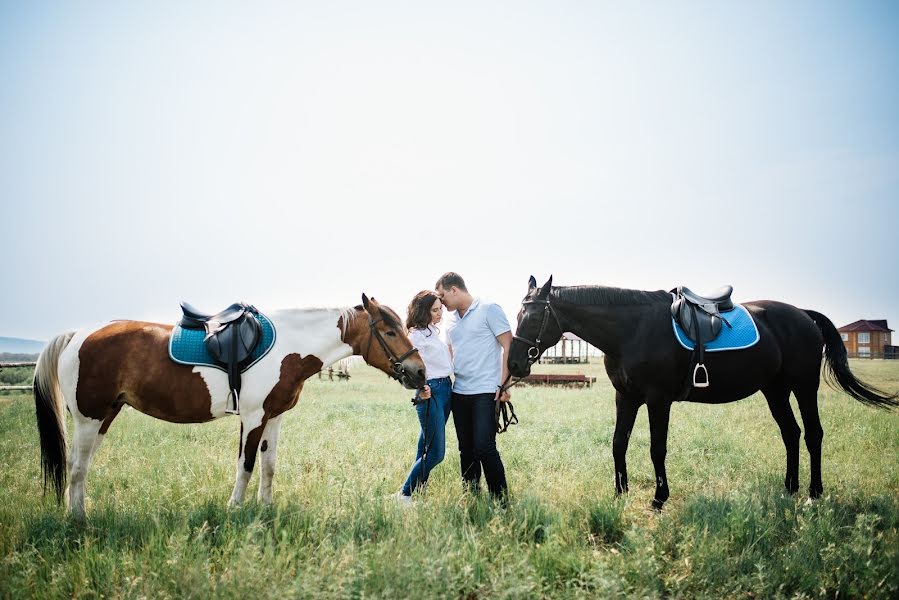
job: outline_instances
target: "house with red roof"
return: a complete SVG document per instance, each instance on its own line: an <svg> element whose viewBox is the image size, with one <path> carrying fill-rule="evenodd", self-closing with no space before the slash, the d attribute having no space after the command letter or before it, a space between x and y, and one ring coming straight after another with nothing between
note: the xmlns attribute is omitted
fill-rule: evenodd
<svg viewBox="0 0 899 600"><path fill-rule="evenodd" d="M868 358L892 358L895 351L891 343L891 334L893 330L888 327L887 320L870 320L862 319L839 328L843 342L846 347L849 357Z"/></svg>

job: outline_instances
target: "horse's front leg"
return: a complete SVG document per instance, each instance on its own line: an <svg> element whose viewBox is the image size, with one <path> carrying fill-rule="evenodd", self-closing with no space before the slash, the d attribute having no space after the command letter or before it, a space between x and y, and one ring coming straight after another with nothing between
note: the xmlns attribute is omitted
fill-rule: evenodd
<svg viewBox="0 0 899 600"><path fill-rule="evenodd" d="M236 506L242 503L255 464L256 456L267 423L267 417L261 408L253 412L241 413L241 429L240 444L236 468L235 483L233 492L229 502L230 507Z"/></svg>
<svg viewBox="0 0 899 600"><path fill-rule="evenodd" d="M612 446L615 470L615 482L616 494L620 495L628 491L628 483L626 461L626 455L631 434L639 407L642 403L639 399L616 392L616 423Z"/></svg>
<svg viewBox="0 0 899 600"><path fill-rule="evenodd" d="M669 489L665 466L665 462L667 451L667 440L671 402L664 399L653 401L648 401L647 406L649 419L651 442L650 447L651 457L654 467L656 478L656 489L655 496L652 502L652 507L657 510L661 510L669 495Z"/></svg>
<svg viewBox="0 0 899 600"><path fill-rule="evenodd" d="M272 482L275 470L279 434L283 413L268 420L264 430L260 447L261 456L260 461L261 470L260 475L260 484L258 492L258 499L261 503L272 504Z"/></svg>

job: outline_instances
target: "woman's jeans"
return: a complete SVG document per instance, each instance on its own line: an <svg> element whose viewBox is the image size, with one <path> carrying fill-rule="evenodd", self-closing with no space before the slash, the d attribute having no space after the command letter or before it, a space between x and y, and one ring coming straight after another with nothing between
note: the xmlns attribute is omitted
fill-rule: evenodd
<svg viewBox="0 0 899 600"><path fill-rule="evenodd" d="M451 383L449 377L434 379L429 379L427 383L431 391L431 398L422 402L415 407L422 427L419 439L416 458L408 477L402 488L402 494L408 496L426 482L432 469L443 460L445 453L446 439L445 434L446 424L451 411ZM425 464L421 461L427 444L429 445ZM427 431L427 440L424 438Z"/></svg>
<svg viewBox="0 0 899 600"><path fill-rule="evenodd" d="M474 492L479 489L482 466L489 492L495 497L501 497L508 493L504 467L496 446L495 403L495 393L469 395L452 393L452 410L458 441L462 476L464 481Z"/></svg>

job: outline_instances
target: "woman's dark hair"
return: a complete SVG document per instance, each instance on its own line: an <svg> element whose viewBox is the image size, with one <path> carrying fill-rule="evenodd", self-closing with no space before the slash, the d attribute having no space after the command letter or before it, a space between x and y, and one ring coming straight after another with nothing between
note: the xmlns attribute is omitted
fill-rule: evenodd
<svg viewBox="0 0 899 600"><path fill-rule="evenodd" d="M430 311L438 297L435 292L428 290L424 290L415 295L408 307L406 325L407 329L427 329L431 322L431 316Z"/></svg>

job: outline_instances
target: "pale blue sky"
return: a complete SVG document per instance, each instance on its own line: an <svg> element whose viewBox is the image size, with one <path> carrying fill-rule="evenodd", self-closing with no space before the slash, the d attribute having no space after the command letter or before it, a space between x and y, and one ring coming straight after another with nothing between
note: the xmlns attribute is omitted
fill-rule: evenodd
<svg viewBox="0 0 899 600"><path fill-rule="evenodd" d="M885 318L899 330L899 2L689 2L633 3L555 1L540 3L200 2L0 3L0 190L4 284L0 300L0 335L44 339L67 329L116 317L175 321L182 298L212 311L240 298L263 307L356 304L363 290L402 311L411 296L449 269L462 273L474 293L494 298L514 317L530 274L562 284L598 283L643 289L667 289L683 283L702 292L731 282L736 300L778 299L826 313L839 325L861 318Z"/></svg>

